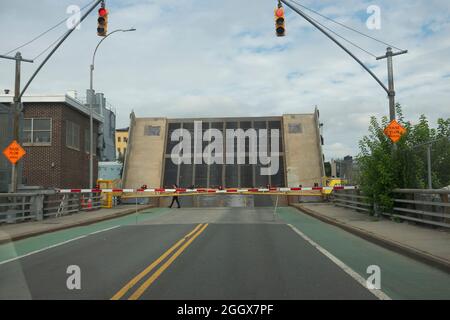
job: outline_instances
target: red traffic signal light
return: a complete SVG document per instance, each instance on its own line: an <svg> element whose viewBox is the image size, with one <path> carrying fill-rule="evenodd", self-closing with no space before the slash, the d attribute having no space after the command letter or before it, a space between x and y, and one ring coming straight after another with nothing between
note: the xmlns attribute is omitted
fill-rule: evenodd
<svg viewBox="0 0 450 320"><path fill-rule="evenodd" d="M100 8L98 11L98 13L100 17L104 17L107 13L107 12L106 8Z"/></svg>
<svg viewBox="0 0 450 320"><path fill-rule="evenodd" d="M98 23L97 32L98 36L103 36L104 38L107 34L108 15L108 11L106 8L102 7L98 10Z"/></svg>
<svg viewBox="0 0 450 320"><path fill-rule="evenodd" d="M285 31L286 33L285 26L285 17L284 8L282 7L278 7L280 8L275 9L275 15L276 31L276 35L279 37L285 36Z"/></svg>
<svg viewBox="0 0 450 320"><path fill-rule="evenodd" d="M284 9L282 8L278 8L277 10L276 8L275 15L278 17L284 17Z"/></svg>

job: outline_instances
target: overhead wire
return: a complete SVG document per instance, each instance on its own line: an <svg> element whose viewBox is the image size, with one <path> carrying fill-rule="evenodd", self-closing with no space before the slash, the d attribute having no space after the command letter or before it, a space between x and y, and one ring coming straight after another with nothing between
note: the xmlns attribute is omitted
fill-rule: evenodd
<svg viewBox="0 0 450 320"><path fill-rule="evenodd" d="M42 51L36 56L31 60L36 60L46 52L52 47L59 41L63 38L65 34L64 34L59 37L46 48Z"/></svg>
<svg viewBox="0 0 450 320"><path fill-rule="evenodd" d="M315 19L310 16L306 14L305 14L308 18L312 20L319 25L343 40L357 48L369 55L370 55L375 58L377 58L377 56L371 52L365 49L348 39L342 36L330 28L324 25Z"/></svg>
<svg viewBox="0 0 450 320"><path fill-rule="evenodd" d="M32 39L17 47L11 50L4 54L5 55L7 55L30 44L37 40L51 31L55 29L67 21L67 18L66 18L62 20L55 25L51 27L45 31L41 33ZM96 1L94 0L93 0L87 4L80 9L80 11L82 11ZM50 48L48 47L44 52L48 50ZM55 41L52 45L57 42ZM61 39L61 37L57 38L60 39ZM37 55L40 56L41 54Z"/></svg>
<svg viewBox="0 0 450 320"><path fill-rule="evenodd" d="M358 30L354 28L348 26L329 17L324 15L317 11L307 7L303 5L297 1L293 0L289 0L293 3L309 11L322 17L323 18L332 22L358 34L368 38L377 42L396 49L402 51L403 49L397 47L382 40L376 38Z"/></svg>

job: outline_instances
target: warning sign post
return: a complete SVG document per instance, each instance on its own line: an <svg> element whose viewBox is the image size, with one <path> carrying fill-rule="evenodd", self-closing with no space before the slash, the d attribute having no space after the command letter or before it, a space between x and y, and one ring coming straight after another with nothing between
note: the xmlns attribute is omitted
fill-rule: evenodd
<svg viewBox="0 0 450 320"><path fill-rule="evenodd" d="M9 160L12 165L12 172L11 187L10 192L15 192L16 188L15 178L16 172L16 163L27 153L15 139L7 148L3 150L3 153L8 160Z"/></svg>
<svg viewBox="0 0 450 320"><path fill-rule="evenodd" d="M394 119L390 123L384 130L384 134L389 138L390 138L393 143L397 143L400 139L406 132L407 130L402 126Z"/></svg>
<svg viewBox="0 0 450 320"><path fill-rule="evenodd" d="M3 153L8 160L9 160L11 164L15 165L26 153L26 152L17 141L14 140L7 148L3 150Z"/></svg>

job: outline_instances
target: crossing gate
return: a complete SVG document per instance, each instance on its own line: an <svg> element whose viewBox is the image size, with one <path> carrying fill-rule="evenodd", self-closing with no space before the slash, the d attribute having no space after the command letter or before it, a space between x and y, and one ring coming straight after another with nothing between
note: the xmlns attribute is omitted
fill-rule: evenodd
<svg viewBox="0 0 450 320"><path fill-rule="evenodd" d="M294 199L288 197L299 196L298 201L303 200L310 201L315 198L320 197L328 197L333 190L355 190L356 186L337 186L315 187L277 187L255 188L174 188L147 188L144 186L138 189L116 188L80 189L61 189L57 191L62 194L71 193L101 193L103 199L112 199L118 196L125 203L131 204L146 203L152 199L158 200L156 206L167 206L171 201L166 198L175 196L187 198L182 201L184 207L262 207L283 206ZM108 205L102 207L112 207Z"/></svg>
<svg viewBox="0 0 450 320"><path fill-rule="evenodd" d="M331 187L279 187L257 188L228 188L224 189L206 188L178 188L174 189L168 188L155 188L121 189L109 188L87 189L58 189L57 191L62 194L73 193L100 193L103 195L118 196L134 198L139 197L160 197L185 196L224 194L225 195L262 195L307 196L321 196L335 190L354 190L358 188L355 186L333 186Z"/></svg>

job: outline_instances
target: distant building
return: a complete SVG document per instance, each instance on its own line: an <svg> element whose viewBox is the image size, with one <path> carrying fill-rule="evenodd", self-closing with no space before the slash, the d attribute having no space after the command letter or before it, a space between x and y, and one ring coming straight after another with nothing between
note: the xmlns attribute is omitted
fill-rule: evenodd
<svg viewBox="0 0 450 320"><path fill-rule="evenodd" d="M28 154L19 162L23 167L22 176L19 180L19 184L49 188L85 188L89 186L89 163L90 141L89 118L90 112L86 104L79 100L74 92L62 95L38 95L26 96L22 98L24 108L20 142ZM105 113L94 109L94 179L97 179L99 155L106 155L105 148L109 143L103 143L105 135ZM13 101L13 94L0 95L0 102L3 106L3 116L0 116L0 122L6 122L5 110L10 109ZM0 175L10 172L10 165L6 163L6 171L4 158L0 162ZM3 131L0 140L3 148L11 139L11 135L5 138ZM1 126L7 134L12 131ZM6 179L9 185L9 175Z"/></svg>
<svg viewBox="0 0 450 320"><path fill-rule="evenodd" d="M117 129L115 134L116 152L117 159L123 159L125 156L127 148L129 135L128 137L128 134L129 128L127 127L128 128Z"/></svg>
<svg viewBox="0 0 450 320"><path fill-rule="evenodd" d="M96 93L93 106L95 112L99 114L103 117L103 122L100 124L98 141L100 146L99 151L100 151L99 158L100 161L115 161L116 159L115 145L116 117L114 110L110 107L106 106L108 105L103 93ZM84 104L89 108L89 103ZM89 94L87 91L87 95Z"/></svg>
<svg viewBox="0 0 450 320"><path fill-rule="evenodd" d="M331 173L332 177L335 177L345 179L349 181L347 182L354 182L352 181L356 178L357 168L356 161L354 161L353 157L349 156L345 156L344 159L332 159L331 162Z"/></svg>

